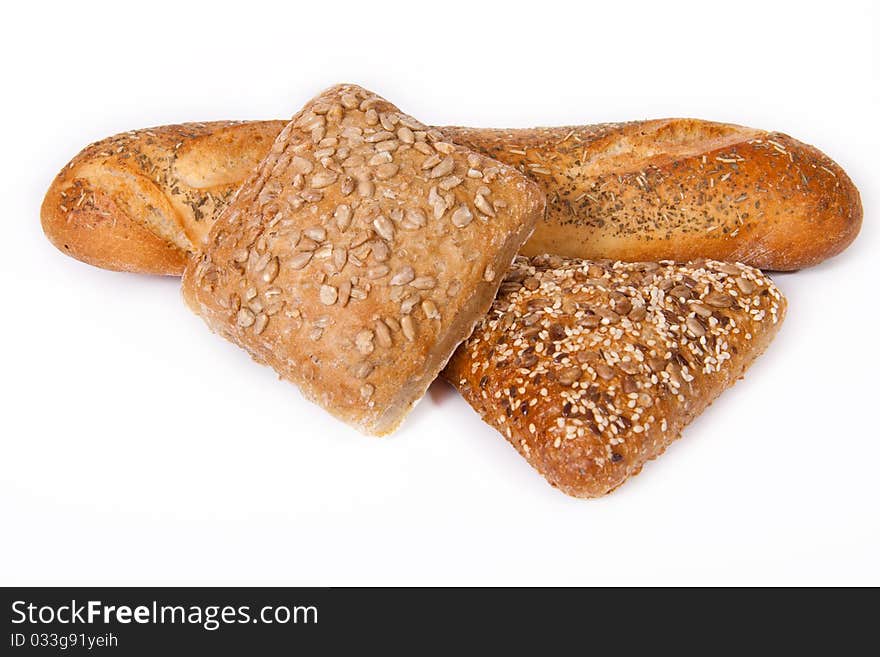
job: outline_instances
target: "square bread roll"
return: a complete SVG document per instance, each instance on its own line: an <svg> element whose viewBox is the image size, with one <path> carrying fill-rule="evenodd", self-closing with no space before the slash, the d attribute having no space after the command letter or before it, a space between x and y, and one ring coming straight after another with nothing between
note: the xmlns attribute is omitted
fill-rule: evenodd
<svg viewBox="0 0 880 657"><path fill-rule="evenodd" d="M488 309L511 262L545 210L545 198L537 186L518 171L446 140L441 132L423 125L380 97L355 85L338 85L311 100L280 133L267 156L219 218L209 234L205 253L188 264L182 285L186 302L209 326L300 387L305 396L365 433L383 435L395 429Z"/></svg>
<svg viewBox="0 0 880 657"><path fill-rule="evenodd" d="M643 263L597 262L540 255L530 261L520 256L509 273L491 310L451 360L443 374L487 423L499 431L553 486L575 497L597 497L612 491L680 436L682 429L728 387L735 382L775 336L785 313L786 301L767 276L749 266L712 261Z"/></svg>

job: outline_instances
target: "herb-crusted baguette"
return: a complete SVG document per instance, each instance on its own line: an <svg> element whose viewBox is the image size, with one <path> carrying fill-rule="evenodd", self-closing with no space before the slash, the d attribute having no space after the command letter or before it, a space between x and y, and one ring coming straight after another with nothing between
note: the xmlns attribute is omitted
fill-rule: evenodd
<svg viewBox="0 0 880 657"><path fill-rule="evenodd" d="M257 166L284 125L283 121L251 122L224 121L166 126L122 133L91 145L78 154L57 176L46 195L41 210L43 231L57 248L79 260L105 269L164 275L182 275L188 252L199 252L204 238L235 191Z"/></svg>
<svg viewBox="0 0 880 657"><path fill-rule="evenodd" d="M774 270L792 270L813 265L842 251L857 236L863 216L859 193L842 168L816 149L783 134L691 119L665 119L590 126L512 130L442 128L453 140L520 169L544 188L549 210L523 251L527 254L550 252L574 257L607 258L631 261L712 257ZM187 124L126 133L95 144L78 155L57 177L46 196L41 213L44 231L59 249L90 264L111 269L180 275L185 260L184 251L200 252L204 236L236 188L260 161L285 122L268 122Z"/></svg>
<svg viewBox="0 0 880 657"><path fill-rule="evenodd" d="M443 374L487 423L499 431L553 486L575 497L597 497L614 490L679 437L682 429L740 376L773 339L784 316L787 303L773 283L758 270L743 265L704 260L681 264L570 260L555 256L539 256L530 261L521 256L507 275L492 309L455 353Z"/></svg>
<svg viewBox="0 0 880 657"><path fill-rule="evenodd" d="M548 197L548 212L523 250L524 256L550 253L571 257L633 261L715 259L742 262L765 270L794 270L811 266L841 252L856 238L862 222L862 208L858 191L841 167L815 148L781 133L688 119L667 119L651 121L591 126L510 130L444 128L457 141L518 168L540 183Z"/></svg>
<svg viewBox="0 0 880 657"><path fill-rule="evenodd" d="M545 209L545 197L536 184L514 169L445 139L440 131L426 127L385 100L355 85L342 85L329 89L307 104L281 132L255 173L239 190L211 230L202 257L191 259L184 274L183 293L189 305L213 330L243 347L258 361L270 365L328 411L366 433L383 435L397 426L489 308L505 272Z"/></svg>

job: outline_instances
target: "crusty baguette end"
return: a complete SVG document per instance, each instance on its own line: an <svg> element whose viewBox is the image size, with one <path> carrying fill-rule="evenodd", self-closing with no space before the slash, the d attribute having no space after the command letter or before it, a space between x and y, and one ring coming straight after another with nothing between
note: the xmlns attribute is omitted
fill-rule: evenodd
<svg viewBox="0 0 880 657"><path fill-rule="evenodd" d="M191 123L126 132L92 144L79 153L56 177L48 191L41 207L41 221L44 232L56 247L71 256L92 265L113 270L165 275L182 275L188 252L199 251L201 241L238 187L263 157L285 122L280 121L244 122L221 121L208 123Z"/></svg>

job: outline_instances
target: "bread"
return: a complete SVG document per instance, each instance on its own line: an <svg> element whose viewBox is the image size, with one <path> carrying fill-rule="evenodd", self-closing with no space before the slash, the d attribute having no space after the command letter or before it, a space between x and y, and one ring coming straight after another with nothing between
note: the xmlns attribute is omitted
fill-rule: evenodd
<svg viewBox="0 0 880 657"><path fill-rule="evenodd" d="M707 258L735 261L769 270L795 270L814 265L842 251L854 240L861 226L862 208L859 193L844 171L823 153L784 134L683 118L595 126L506 130L444 128L454 140L521 169L540 184L548 195L548 212L523 250L524 256L550 253L571 257L628 261Z"/></svg>
<svg viewBox="0 0 880 657"><path fill-rule="evenodd" d="M191 123L127 132L93 144L82 151L58 174L46 195L41 210L43 231L57 248L79 260L106 269L164 275L182 275L188 252L197 252L206 234L235 191L263 158L285 122L284 121Z"/></svg>
<svg viewBox="0 0 880 657"><path fill-rule="evenodd" d="M520 256L508 275L489 314L478 325L470 338L459 347L443 374L487 423L499 431L553 486L575 497L597 497L615 489L678 438L683 428L739 377L772 340L783 318L787 304L777 288L758 269L704 259L685 264L588 261L541 255L530 261Z"/></svg>
<svg viewBox="0 0 880 657"><path fill-rule="evenodd" d="M516 130L442 128L455 141L519 168L541 185L548 197L548 213L523 251L531 255L547 252L574 257L621 259L627 261L712 257L774 270L793 270L815 264L842 251L858 235L863 211L856 187L839 166L816 149L779 133L690 119L665 119L591 126ZM127 133L89 147L60 172L41 207L43 228L54 244L72 256L101 267L179 275L184 264L183 250L200 251L203 237L234 190L260 160L284 122L189 124ZM140 228L154 229L161 239L152 240Z"/></svg>
<svg viewBox="0 0 880 657"><path fill-rule="evenodd" d="M545 200L537 185L514 169L446 141L441 132L425 127L383 99L359 87L340 84L309 102L280 133L265 160L236 194L209 233L203 256L191 260L184 273L183 294L190 307L214 330L300 386L306 396L363 432L380 435L394 430L492 303L505 271L545 210Z"/></svg>

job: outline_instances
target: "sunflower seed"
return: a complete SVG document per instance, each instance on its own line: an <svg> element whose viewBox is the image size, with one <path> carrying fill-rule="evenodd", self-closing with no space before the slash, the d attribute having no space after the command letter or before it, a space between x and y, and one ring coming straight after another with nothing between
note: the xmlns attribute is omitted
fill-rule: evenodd
<svg viewBox="0 0 880 657"><path fill-rule="evenodd" d="M431 319L440 319L440 315L438 310L434 302L429 299L422 302L421 306L426 318Z"/></svg>
<svg viewBox="0 0 880 657"><path fill-rule="evenodd" d="M739 276L736 280L736 284L740 291L744 294L750 294L755 291L757 286L754 282L748 279Z"/></svg>
<svg viewBox="0 0 880 657"><path fill-rule="evenodd" d="M701 303L696 302L691 304L691 308L695 313L701 317L706 318L711 317L713 313L712 309Z"/></svg>
<svg viewBox="0 0 880 657"><path fill-rule="evenodd" d="M373 226L378 234L384 239L390 241L394 239L394 225L388 218L383 215L379 215L373 222Z"/></svg>
<svg viewBox="0 0 880 657"><path fill-rule="evenodd" d="M243 248L239 248L233 252L232 257L234 262L241 263L245 262L247 259L249 254L248 250Z"/></svg>
<svg viewBox="0 0 880 657"><path fill-rule="evenodd" d="M455 163L454 160L451 156L447 156L430 170L429 178L441 178L453 172Z"/></svg>
<svg viewBox="0 0 880 657"><path fill-rule="evenodd" d="M382 264L369 268L366 273L367 278L373 280L381 278L388 274L390 268L386 265Z"/></svg>
<svg viewBox="0 0 880 657"><path fill-rule="evenodd" d="M296 154L292 159L290 165L290 170L295 174L301 174L305 175L311 173L314 167L313 163L309 160Z"/></svg>
<svg viewBox="0 0 880 657"><path fill-rule="evenodd" d="M365 158L361 155L350 155L341 163L344 168L355 168L360 167L366 164Z"/></svg>
<svg viewBox="0 0 880 657"><path fill-rule="evenodd" d="M706 332L704 327L696 317L689 317L686 321L686 327L691 333L697 337L701 337L705 335Z"/></svg>
<svg viewBox="0 0 880 657"><path fill-rule="evenodd" d="M330 171L325 171L313 175L310 182L313 188L318 189L326 187L334 183L338 177L337 173Z"/></svg>
<svg viewBox="0 0 880 657"><path fill-rule="evenodd" d="M318 247L318 243L311 239L312 238L304 237L300 239L296 246L296 251L313 251Z"/></svg>
<svg viewBox="0 0 880 657"><path fill-rule="evenodd" d="M375 170L376 179L385 180L389 179L396 175L400 166L392 162L379 165Z"/></svg>
<svg viewBox="0 0 880 657"><path fill-rule="evenodd" d="M316 202L320 201L323 197L323 193L321 191L313 189L308 189L300 192L300 197L303 201L310 202Z"/></svg>
<svg viewBox="0 0 880 657"><path fill-rule="evenodd" d="M577 367L566 367L557 374L557 381L564 386L569 386L576 382L581 378L582 372L581 368Z"/></svg>
<svg viewBox="0 0 880 657"><path fill-rule="evenodd" d="M374 351L373 339L374 335L373 331L368 329L358 332L355 338L355 344L358 350L361 354L368 355Z"/></svg>
<svg viewBox="0 0 880 657"><path fill-rule="evenodd" d="M715 263L714 268L721 272L725 273L729 275L738 275L742 273L742 270L733 263Z"/></svg>
<svg viewBox="0 0 880 657"><path fill-rule="evenodd" d="M288 262L288 266L295 270L303 269L311 259L312 255L312 251L305 251L294 254Z"/></svg>
<svg viewBox="0 0 880 657"><path fill-rule="evenodd" d="M685 285L677 285L669 290L668 294L676 299L682 299L687 300L692 296L692 292L690 288Z"/></svg>
<svg viewBox="0 0 880 657"><path fill-rule="evenodd" d="M372 373L374 366L370 363L366 361L363 361L355 367L353 372L355 377L362 380L368 377Z"/></svg>
<svg viewBox="0 0 880 657"><path fill-rule="evenodd" d="M393 161L392 155L388 152L379 152L372 156L367 163L371 166L380 166L378 165L389 163Z"/></svg>
<svg viewBox="0 0 880 657"><path fill-rule="evenodd" d="M438 165L442 160L440 156L432 152L432 154L422 162L421 168L424 170L427 169L431 169Z"/></svg>
<svg viewBox="0 0 880 657"><path fill-rule="evenodd" d="M621 298L619 297L615 299L614 308L615 312L622 316L629 314L633 307L631 301L627 298Z"/></svg>
<svg viewBox="0 0 880 657"><path fill-rule="evenodd" d="M345 232L349 227L351 223L351 217L352 215L350 206L346 204L341 204L336 209L334 213L334 217L337 228L342 232Z"/></svg>
<svg viewBox="0 0 880 657"><path fill-rule="evenodd" d="M336 303L338 296L338 292L336 288L330 285L322 285L320 289L319 296L321 303L328 306Z"/></svg>
<svg viewBox="0 0 880 657"><path fill-rule="evenodd" d="M396 150L399 146L399 142L395 139L389 139L375 144L375 149L379 152L386 152L390 153Z"/></svg>
<svg viewBox="0 0 880 657"><path fill-rule="evenodd" d="M718 308L727 308L733 306L735 302L734 298L727 294L713 290L702 299L702 301L711 306Z"/></svg>
<svg viewBox="0 0 880 657"><path fill-rule="evenodd" d="M350 244L350 248L355 248L363 244L369 240L372 236L372 231L368 230L361 230L356 233L353 238Z"/></svg>
<svg viewBox="0 0 880 657"><path fill-rule="evenodd" d="M401 224L405 228L413 230L423 227L427 221L424 211L419 208L408 208L405 213L405 217Z"/></svg>
<svg viewBox="0 0 880 657"><path fill-rule="evenodd" d="M241 308L238 312L236 318L236 322L239 327L245 328L249 327L253 325L255 321L255 316L253 312L246 308Z"/></svg>
<svg viewBox="0 0 880 657"><path fill-rule="evenodd" d="M354 180L351 176L346 176L343 180L340 187L340 190L343 195L346 196L350 195L354 190L356 185Z"/></svg>
<svg viewBox="0 0 880 657"><path fill-rule="evenodd" d="M365 243L355 249L352 253L353 257L357 259L360 264L364 260L371 254L372 248L370 243Z"/></svg>
<svg viewBox="0 0 880 657"><path fill-rule="evenodd" d="M387 245L384 241L376 240L371 243L371 249L373 258L378 262L385 262L389 256L389 250Z"/></svg>
<svg viewBox="0 0 880 657"><path fill-rule="evenodd" d="M392 346L392 336L389 327L381 320L377 320L375 323L375 333L377 340L382 347L388 347Z"/></svg>
<svg viewBox="0 0 880 657"><path fill-rule="evenodd" d="M382 130L374 133L365 138L366 143L376 143L384 141L390 139L394 137L393 133L387 130Z"/></svg>
<svg viewBox="0 0 880 657"><path fill-rule="evenodd" d="M445 191L451 190L462 183L463 179L457 176L452 175L446 177L439 181L438 186L441 189Z"/></svg>
<svg viewBox="0 0 880 657"><path fill-rule="evenodd" d="M397 134L398 139L402 142L408 144L413 144L415 141L415 137L413 132L409 127L403 126L398 129Z"/></svg>
<svg viewBox="0 0 880 657"><path fill-rule="evenodd" d="M318 226L306 228L303 232L305 236L314 241L319 243L324 241L326 238L326 231L322 226Z"/></svg>
<svg viewBox="0 0 880 657"><path fill-rule="evenodd" d="M351 294L352 286L350 281L344 281L339 285L338 292L338 303L341 307L345 307L349 300Z"/></svg>
<svg viewBox="0 0 880 657"><path fill-rule="evenodd" d="M428 203L432 206L434 219L440 219L445 213L448 208L445 199L439 195L436 185L429 190Z"/></svg>
<svg viewBox="0 0 880 657"><path fill-rule="evenodd" d="M618 363L618 367L625 373L630 375L634 375L640 372L640 367L638 363L632 360L627 360Z"/></svg>
<svg viewBox="0 0 880 657"><path fill-rule="evenodd" d="M463 204L456 209L452 215L451 221L456 227L461 228L465 227L470 224L473 218L473 215L467 205Z"/></svg>
<svg viewBox="0 0 880 657"><path fill-rule="evenodd" d="M418 304L421 298L418 294L412 294L404 299L401 303L401 312L403 315L407 315L412 312L413 308Z"/></svg>
<svg viewBox="0 0 880 657"><path fill-rule="evenodd" d="M645 319L647 315L647 311L645 305L635 305L632 309L627 315L630 320L637 322L641 321Z"/></svg>
<svg viewBox="0 0 880 657"><path fill-rule="evenodd" d="M262 313L256 316L253 330L256 335L260 335L265 329L268 323L269 319L268 315Z"/></svg>
<svg viewBox="0 0 880 657"><path fill-rule="evenodd" d="M613 368L604 363L597 363L594 368L598 376L604 380L611 380L614 376L614 372Z"/></svg>
<svg viewBox="0 0 880 657"><path fill-rule="evenodd" d="M253 266L254 273L259 273L263 271L268 264L271 257L270 253L266 252L261 256L257 259Z"/></svg>
<svg viewBox="0 0 880 657"><path fill-rule="evenodd" d="M415 340L416 335L414 322L411 315L407 314L401 318L401 328L403 333L407 340L411 342Z"/></svg>
<svg viewBox="0 0 880 657"><path fill-rule="evenodd" d="M436 278L429 276L421 276L412 280L409 285L417 289L424 290L433 289L436 285Z"/></svg>
<svg viewBox="0 0 880 657"><path fill-rule="evenodd" d="M347 249L343 247L338 246L334 248L332 257L334 266L337 271L341 271L344 267L347 261L348 256Z"/></svg>
<svg viewBox="0 0 880 657"><path fill-rule="evenodd" d="M279 262L277 256L268 262L261 275L262 281L268 284L272 283L277 276L279 271Z"/></svg>
<svg viewBox="0 0 880 657"><path fill-rule="evenodd" d="M495 211L491 204L486 200L485 196L478 194L474 198L474 203L477 209L488 216L495 217L496 215Z"/></svg>
<svg viewBox="0 0 880 657"><path fill-rule="evenodd" d="M410 266L405 266L392 277L389 282L391 286L401 286L410 283L415 278L414 269Z"/></svg>
<svg viewBox="0 0 880 657"><path fill-rule="evenodd" d="M487 282L491 282L495 280L496 274L495 270L491 265L487 265L484 271L483 280Z"/></svg>

